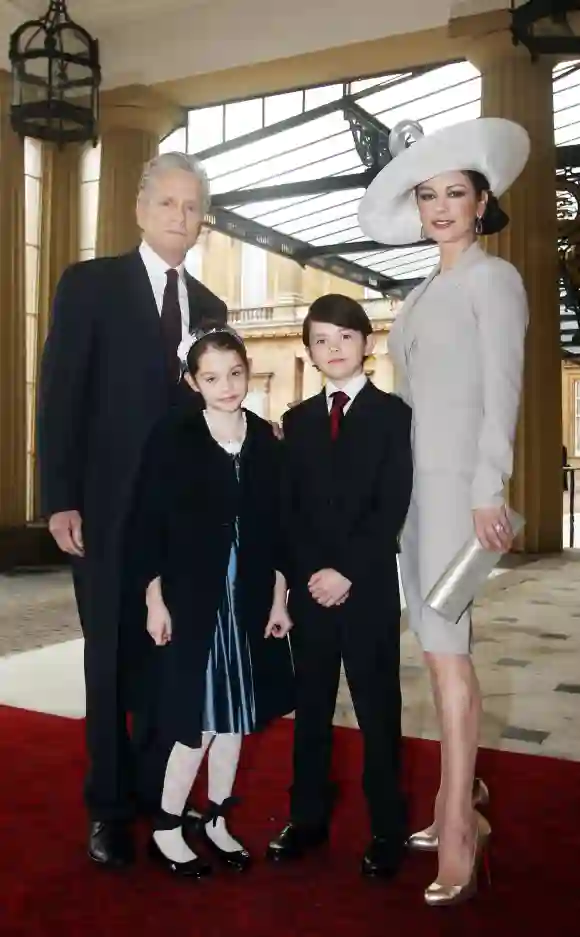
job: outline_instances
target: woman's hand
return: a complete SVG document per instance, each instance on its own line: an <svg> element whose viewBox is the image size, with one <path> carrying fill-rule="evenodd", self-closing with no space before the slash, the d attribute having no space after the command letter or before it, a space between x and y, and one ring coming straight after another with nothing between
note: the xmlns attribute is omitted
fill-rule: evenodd
<svg viewBox="0 0 580 937"><path fill-rule="evenodd" d="M272 607L265 633L265 638L273 637L280 639L286 637L293 625L286 607L284 603L275 602Z"/></svg>
<svg viewBox="0 0 580 937"><path fill-rule="evenodd" d="M172 631L172 624L170 615L166 606L162 603L150 606L148 609L147 620L147 630L157 646L162 646L167 644L171 641Z"/></svg>
<svg viewBox="0 0 580 937"><path fill-rule="evenodd" d="M513 543L514 535L506 511L505 505L498 507L476 508L473 512L474 525L476 534L481 544L485 549L496 552L505 553L509 551Z"/></svg>

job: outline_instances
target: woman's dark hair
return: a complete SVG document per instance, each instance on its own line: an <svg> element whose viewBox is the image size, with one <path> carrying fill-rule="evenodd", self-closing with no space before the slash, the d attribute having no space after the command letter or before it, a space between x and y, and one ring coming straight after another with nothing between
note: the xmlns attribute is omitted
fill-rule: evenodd
<svg viewBox="0 0 580 937"><path fill-rule="evenodd" d="M481 229L479 233L483 235L490 235L498 233L504 229L509 223L509 217L500 206L498 200L491 190L488 180L482 173L472 170L464 170L463 174L469 179L473 186L477 198L480 199L484 192L488 193L487 205L481 221Z"/></svg>
<svg viewBox="0 0 580 937"><path fill-rule="evenodd" d="M359 332L365 340L373 331L371 323L363 307L355 300L350 297L340 294L327 294L314 301L310 307L303 323L302 336L303 343L308 349L310 342L311 325L314 322L331 324L341 328Z"/></svg>
<svg viewBox="0 0 580 937"><path fill-rule="evenodd" d="M232 330L228 330L222 323L204 320L199 329L207 333L192 345L187 356L187 370L194 379L200 367L200 362L203 355L209 348L224 351L232 351L237 353L247 374L249 374L250 367L246 349L240 337Z"/></svg>

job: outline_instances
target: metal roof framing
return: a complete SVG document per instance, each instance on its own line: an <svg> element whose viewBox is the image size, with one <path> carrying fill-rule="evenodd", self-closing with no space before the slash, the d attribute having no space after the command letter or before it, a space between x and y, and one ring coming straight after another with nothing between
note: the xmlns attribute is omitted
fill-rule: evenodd
<svg viewBox="0 0 580 937"><path fill-rule="evenodd" d="M390 157L387 144L391 126L403 119L421 121L426 132L480 114L480 75L467 62L455 62L314 88L306 88L251 101L257 121L250 129L243 121L229 127L225 109L251 105L243 101L190 111L185 136L187 151L196 154L207 170L214 195L207 225L232 237L292 259L295 263L319 268L388 296L402 297L421 280L436 260L436 248L428 242L392 247L368 240L358 226L357 207L366 187ZM554 103L557 172L580 181L580 62L565 62L554 71ZM578 325L580 321L580 302L569 281L561 280L561 334L564 353L576 353L580 348ZM217 129L209 145L203 144L203 115L214 110ZM280 104L294 96L298 109L291 113Z"/></svg>

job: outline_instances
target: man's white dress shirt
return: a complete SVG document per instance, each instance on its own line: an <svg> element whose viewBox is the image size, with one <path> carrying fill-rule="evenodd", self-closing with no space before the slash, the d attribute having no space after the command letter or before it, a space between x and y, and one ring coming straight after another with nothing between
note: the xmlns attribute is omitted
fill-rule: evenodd
<svg viewBox="0 0 580 937"><path fill-rule="evenodd" d="M143 240L139 250L149 278L159 313L161 314L164 294L167 282L166 273L170 266ZM189 302L185 276L185 267L183 262L176 268L178 275L178 295L181 312L182 326L182 339L189 333L189 323L190 319Z"/></svg>

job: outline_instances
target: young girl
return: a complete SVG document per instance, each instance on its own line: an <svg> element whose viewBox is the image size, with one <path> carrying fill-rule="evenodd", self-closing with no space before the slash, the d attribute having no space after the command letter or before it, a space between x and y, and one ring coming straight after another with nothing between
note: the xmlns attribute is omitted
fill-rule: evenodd
<svg viewBox="0 0 580 937"><path fill-rule="evenodd" d="M293 709L293 668L287 636L291 623L286 610L286 589L279 532L279 445L268 423L241 407L248 390L249 366L244 343L232 329L221 326L187 337L178 350L186 382L203 396L206 410L176 409L156 431L145 454L135 516L141 568L145 575L149 633L159 647L156 673L158 736L168 754L160 809L149 853L175 874L197 879L211 871L184 840L182 822L187 800L204 756L208 754L208 811L199 825L207 846L226 865L241 871L251 863L249 854L229 833L226 823L243 737Z"/></svg>

